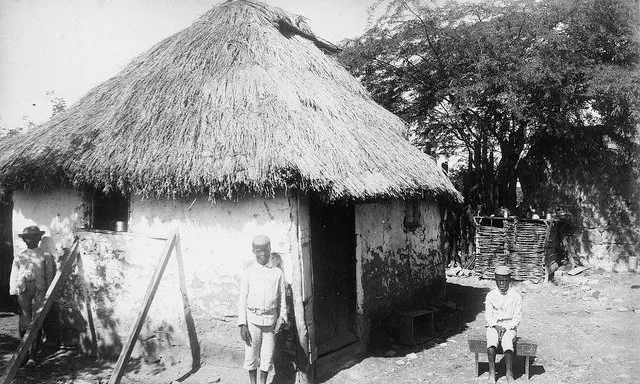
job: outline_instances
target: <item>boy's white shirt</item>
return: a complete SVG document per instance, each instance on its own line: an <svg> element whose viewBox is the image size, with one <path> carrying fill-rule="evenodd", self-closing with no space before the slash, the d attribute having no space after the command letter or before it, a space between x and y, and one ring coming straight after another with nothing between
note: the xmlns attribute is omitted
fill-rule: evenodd
<svg viewBox="0 0 640 384"><path fill-rule="evenodd" d="M522 317L522 299L520 295L514 287L510 287L506 295L502 295L497 287L487 294L485 302L485 318L489 327L497 325L501 326L508 330L517 328L521 321Z"/></svg>
<svg viewBox="0 0 640 384"><path fill-rule="evenodd" d="M238 325L248 324L250 323L261 326L266 326L275 325L279 317L286 321L287 308L284 276L281 269L267 265L263 266L256 262L253 266L246 270L242 279L240 287L240 296L238 302Z"/></svg>

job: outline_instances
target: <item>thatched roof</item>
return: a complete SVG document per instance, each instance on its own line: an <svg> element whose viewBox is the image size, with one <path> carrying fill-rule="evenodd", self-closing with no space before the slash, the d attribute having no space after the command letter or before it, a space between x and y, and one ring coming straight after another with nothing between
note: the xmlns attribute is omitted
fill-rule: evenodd
<svg viewBox="0 0 640 384"><path fill-rule="evenodd" d="M315 37L302 18L259 2L239 0L217 5L189 27L165 39L135 59L120 73L96 87L74 105L40 126L0 144L0 174L4 183L15 186L43 187L65 183L77 186L88 185L106 189L115 188L140 194L173 196L207 192L210 196L230 198L241 192L268 194L280 189L317 190L332 199L348 198L365 199L424 194L458 200L460 196L432 158L410 145L404 136L406 129L401 120L375 103L360 83L324 51L333 49L331 45Z"/></svg>

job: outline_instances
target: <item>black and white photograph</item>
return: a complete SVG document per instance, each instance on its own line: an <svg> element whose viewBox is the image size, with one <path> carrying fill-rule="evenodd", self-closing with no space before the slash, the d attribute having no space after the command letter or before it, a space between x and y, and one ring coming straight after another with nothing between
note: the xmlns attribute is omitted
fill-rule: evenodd
<svg viewBox="0 0 640 384"><path fill-rule="evenodd" d="M0 5L0 384L498 384L640 383L640 0L1 0Z"/></svg>

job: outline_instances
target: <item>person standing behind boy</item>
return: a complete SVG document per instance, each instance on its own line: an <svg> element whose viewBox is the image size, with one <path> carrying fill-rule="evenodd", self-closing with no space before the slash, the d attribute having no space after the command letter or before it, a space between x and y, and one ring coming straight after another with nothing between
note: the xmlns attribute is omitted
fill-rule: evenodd
<svg viewBox="0 0 640 384"><path fill-rule="evenodd" d="M271 252L270 239L266 236L260 235L254 237L252 241L252 251L256 258L257 263L245 271L240 287L240 295L238 303L238 325L240 329L240 335L245 344L245 359L243 367L248 370L251 384L257 384L257 370L260 369L260 384L266 384L269 371L273 368L273 358L275 343L275 335L286 322L287 310L284 275L280 269L272 267L269 263Z"/></svg>
<svg viewBox="0 0 640 384"><path fill-rule="evenodd" d="M515 288L510 288L510 269L505 266L497 266L494 272L497 287L493 289L487 294L485 302L485 318L487 322L486 330L487 346L487 350L489 365L489 382L495 383L495 361L497 346L501 345L503 350L506 369L506 374L507 382L513 381L513 373L512 369L514 345L513 344L517 334L517 328L522 318L522 298Z"/></svg>
<svg viewBox="0 0 640 384"><path fill-rule="evenodd" d="M44 233L36 226L25 227L22 233L18 234L27 245L27 249L21 252L14 258L11 271L9 293L11 295L17 295L20 308L19 330L21 338L26 333L36 311L43 303L46 292L53 279L55 271L55 262L51 254L42 250L39 246L40 241ZM36 354L40 346L42 332L41 329L30 351L29 363L35 363Z"/></svg>

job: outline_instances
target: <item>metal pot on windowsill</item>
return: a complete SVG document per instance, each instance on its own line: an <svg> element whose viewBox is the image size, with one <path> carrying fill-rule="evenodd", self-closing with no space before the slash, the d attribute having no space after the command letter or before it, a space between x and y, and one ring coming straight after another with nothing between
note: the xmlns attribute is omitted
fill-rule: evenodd
<svg viewBox="0 0 640 384"><path fill-rule="evenodd" d="M125 221L116 221L115 224L115 231L118 232L126 232L127 230L127 226Z"/></svg>

